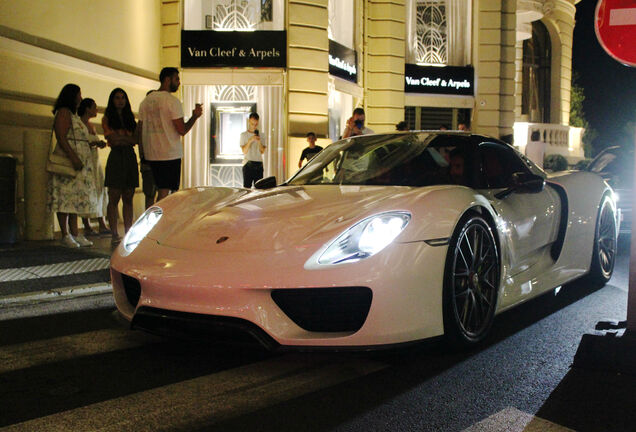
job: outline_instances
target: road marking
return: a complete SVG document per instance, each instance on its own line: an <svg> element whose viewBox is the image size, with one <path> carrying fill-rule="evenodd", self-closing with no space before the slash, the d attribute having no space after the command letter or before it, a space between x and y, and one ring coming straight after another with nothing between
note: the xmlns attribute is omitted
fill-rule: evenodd
<svg viewBox="0 0 636 432"><path fill-rule="evenodd" d="M335 365L332 358L318 356L314 353L306 355L298 354L288 355L237 368L208 375L63 412L16 424L0 429L0 431L39 431L98 430L103 432L129 430L140 431L150 431L176 429L183 430L197 430L203 427L332 386L383 369L385 364L353 358L344 359Z"/></svg>
<svg viewBox="0 0 636 432"><path fill-rule="evenodd" d="M619 8L610 10L610 15L609 26L636 25L636 8Z"/></svg>
<svg viewBox="0 0 636 432"><path fill-rule="evenodd" d="M525 412L519 410L513 407L509 407L501 411L466 429L462 432L496 432L502 431L511 432L574 432L573 430L559 425Z"/></svg>
<svg viewBox="0 0 636 432"><path fill-rule="evenodd" d="M0 374L61 361L137 347L158 341L158 337L131 331L127 329L106 329L38 341L0 347Z"/></svg>
<svg viewBox="0 0 636 432"><path fill-rule="evenodd" d="M94 258L54 264L27 267L4 269L0 269L0 282L6 282L60 276L90 272L109 268L110 262L109 258Z"/></svg>

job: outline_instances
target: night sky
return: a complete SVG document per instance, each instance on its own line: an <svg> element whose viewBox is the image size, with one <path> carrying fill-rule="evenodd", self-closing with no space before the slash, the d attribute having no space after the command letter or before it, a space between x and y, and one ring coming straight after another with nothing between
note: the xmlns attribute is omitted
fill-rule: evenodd
<svg viewBox="0 0 636 432"><path fill-rule="evenodd" d="M606 147L613 145L634 145L633 127L636 126L636 69L620 64L606 53L597 40L594 28L594 14L597 0L582 0L577 6L576 23L574 30L573 61L573 70L579 74L578 84L584 89L585 99L583 106L585 117L592 127L599 133L593 142L594 154ZM631 131L629 126L631 121Z"/></svg>

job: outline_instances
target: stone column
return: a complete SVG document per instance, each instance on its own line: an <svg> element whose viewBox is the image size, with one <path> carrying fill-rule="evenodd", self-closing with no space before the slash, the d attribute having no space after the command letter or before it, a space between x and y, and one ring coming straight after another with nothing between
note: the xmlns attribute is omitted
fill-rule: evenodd
<svg viewBox="0 0 636 432"><path fill-rule="evenodd" d="M477 84L475 120L472 129L477 132L497 137L512 134L515 114L515 106L514 93L515 89L516 25L516 0L478 0L477 22L479 27L477 33L477 54L475 59Z"/></svg>
<svg viewBox="0 0 636 432"><path fill-rule="evenodd" d="M287 4L288 20L287 31L288 53L288 123L289 145L286 153L287 159L286 170L288 176L296 171L299 157L304 146L306 146L305 136L310 130L323 138L328 135L328 55L329 51L328 40L328 0L288 0Z"/></svg>
<svg viewBox="0 0 636 432"><path fill-rule="evenodd" d="M180 67L180 54L182 7L182 0L162 0L161 5L161 42L160 63L161 67Z"/></svg>
<svg viewBox="0 0 636 432"><path fill-rule="evenodd" d="M405 53L405 20L406 16L405 1L368 0L366 3L365 32L364 38L365 42L364 67L365 108L367 125L376 132L382 132L395 130L395 124L404 119L404 75Z"/></svg>
<svg viewBox="0 0 636 432"><path fill-rule="evenodd" d="M553 77L551 89L552 93L551 109L555 114L551 116L551 122L563 125L569 125L570 109L570 101L572 70L572 57L573 33L576 9L573 0L557 0L555 1L547 1L544 6L545 18L549 19L558 33L550 33L553 48L552 53L553 57L552 62L553 69L552 73Z"/></svg>

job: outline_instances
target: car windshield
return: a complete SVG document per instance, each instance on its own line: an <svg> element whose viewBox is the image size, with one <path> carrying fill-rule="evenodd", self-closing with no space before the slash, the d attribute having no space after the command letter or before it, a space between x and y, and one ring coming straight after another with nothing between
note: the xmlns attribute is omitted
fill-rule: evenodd
<svg viewBox="0 0 636 432"><path fill-rule="evenodd" d="M600 173L608 170L612 171L612 167L614 171L618 171L620 167L618 166L620 162L617 158L617 153L607 152L595 160L590 166L590 171L597 173Z"/></svg>
<svg viewBox="0 0 636 432"><path fill-rule="evenodd" d="M341 140L330 145L315 157L287 183L291 185L315 185L319 184L421 186L451 184L465 184L464 163L466 150L462 144L468 140L462 135L427 133L422 133L373 135Z"/></svg>
<svg viewBox="0 0 636 432"><path fill-rule="evenodd" d="M589 166L589 171L599 174L609 182L612 187L617 188L632 188L633 182L633 174L634 157L632 151L614 149L608 150L598 156Z"/></svg>

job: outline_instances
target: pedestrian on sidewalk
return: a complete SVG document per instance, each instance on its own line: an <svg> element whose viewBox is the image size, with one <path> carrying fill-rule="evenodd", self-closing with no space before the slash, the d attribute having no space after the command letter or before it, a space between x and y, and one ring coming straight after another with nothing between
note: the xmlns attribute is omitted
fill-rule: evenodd
<svg viewBox="0 0 636 432"><path fill-rule="evenodd" d="M62 149L71 162L77 173L73 178L52 173L48 186L48 209L52 212L56 212L62 235L62 242L66 247L74 248L92 246L92 242L86 239L78 230L78 214L92 214L98 212L98 203L94 192L96 188L90 147L86 129L77 113L77 109L82 99L80 87L74 84L67 84L62 89L55 103L53 110L55 117L53 127L58 146Z"/></svg>
<svg viewBox="0 0 636 432"><path fill-rule="evenodd" d="M118 230L118 208L119 200L122 199L122 212L125 232L129 231L133 221L133 199L135 190L139 185L139 174L136 154L133 147L138 141L138 136L136 135L137 123L132 112L131 105L126 92L120 88L115 88L110 94L107 107L102 120L102 125L105 137L111 149L106 166L105 185L108 189L108 219L112 236L111 244L118 244L121 240Z"/></svg>
<svg viewBox="0 0 636 432"><path fill-rule="evenodd" d="M111 231L107 227L105 219L107 211L108 198L104 184L104 173L99 160L98 148L102 149L108 144L100 139L93 124L89 120L97 116L97 106L95 100L90 98L84 98L78 108L78 114L80 117L88 135L92 158L93 170L96 188L94 193L98 202L97 213L82 216L85 236L107 235L111 235ZM91 218L97 219L99 227L98 232L92 229L90 223Z"/></svg>
<svg viewBox="0 0 636 432"><path fill-rule="evenodd" d="M139 106L139 125L140 137L139 141L143 146L143 152L145 160L151 167L155 183L158 190L157 201L161 200L171 193L179 189L181 178L181 165L183 154L181 137L188 133L203 112L201 104L196 104L188 121L184 121L183 108L180 101L171 94L177 91L180 85L180 79L178 69L171 67L165 67L160 73L159 80L161 84L159 89L148 94Z"/></svg>

